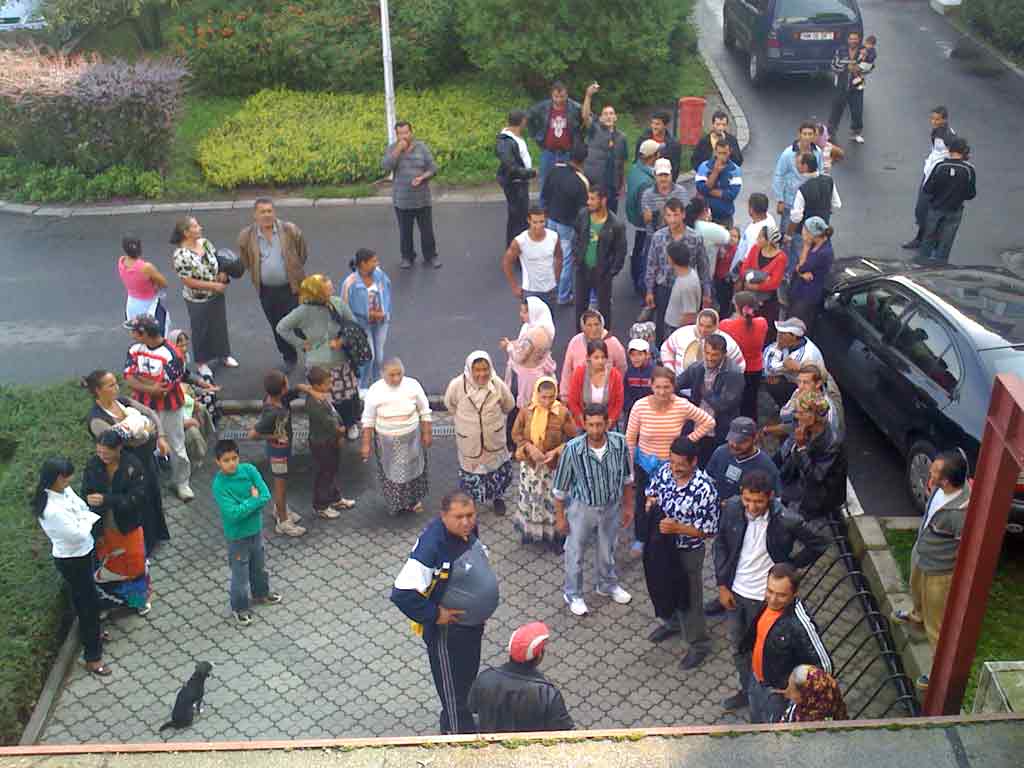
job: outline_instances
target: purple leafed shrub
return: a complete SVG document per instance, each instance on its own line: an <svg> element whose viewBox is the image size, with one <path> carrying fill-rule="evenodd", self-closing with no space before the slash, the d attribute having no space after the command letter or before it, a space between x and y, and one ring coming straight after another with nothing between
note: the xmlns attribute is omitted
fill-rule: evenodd
<svg viewBox="0 0 1024 768"><path fill-rule="evenodd" d="M0 50L0 113L11 116L16 157L23 161L75 167L89 176L117 164L157 170L168 156L175 123L181 105L187 70L178 60L146 61L131 64L118 60L105 62L98 57L68 56L39 49Z"/></svg>

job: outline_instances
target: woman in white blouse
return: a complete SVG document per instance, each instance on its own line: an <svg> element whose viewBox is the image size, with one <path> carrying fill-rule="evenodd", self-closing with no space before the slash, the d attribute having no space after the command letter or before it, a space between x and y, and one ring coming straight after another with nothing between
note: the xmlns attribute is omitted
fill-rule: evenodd
<svg viewBox="0 0 1024 768"><path fill-rule="evenodd" d="M103 677L110 676L111 670L102 661L103 640L109 639L100 627L100 596L94 581L94 540L92 534L93 525L100 519L69 485L75 468L69 459L56 457L46 460L40 469L39 479L32 503L32 509L44 531L52 543L52 553L56 567L70 588L72 604L79 619L79 629L86 668L90 673Z"/></svg>
<svg viewBox="0 0 1024 768"><path fill-rule="evenodd" d="M390 516L396 516L403 511L422 512L422 499L428 494L427 451L432 442L432 414L426 395L418 380L405 376L404 365L395 357L382 364L382 377L367 390L362 419L362 459L367 462L372 450L376 454L381 491L388 503Z"/></svg>

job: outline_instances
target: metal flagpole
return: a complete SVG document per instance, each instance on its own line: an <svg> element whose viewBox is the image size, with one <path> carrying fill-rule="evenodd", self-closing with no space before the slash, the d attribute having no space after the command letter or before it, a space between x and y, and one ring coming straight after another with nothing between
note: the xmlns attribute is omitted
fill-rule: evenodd
<svg viewBox="0 0 1024 768"><path fill-rule="evenodd" d="M380 0L380 9L384 76L387 131L389 145L395 142L396 138L394 125L396 121L394 86L392 64L388 0Z"/></svg>

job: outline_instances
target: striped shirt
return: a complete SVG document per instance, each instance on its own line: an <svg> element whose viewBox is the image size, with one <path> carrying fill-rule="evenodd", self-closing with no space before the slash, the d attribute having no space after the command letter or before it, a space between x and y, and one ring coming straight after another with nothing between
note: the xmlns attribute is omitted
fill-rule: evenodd
<svg viewBox="0 0 1024 768"><path fill-rule="evenodd" d="M675 278L673 267L669 260L667 253L668 246L675 240L668 227L662 227L649 238L645 276L645 284L648 292L653 293L656 285L672 285ZM700 280L704 296L709 296L711 289L711 272L703 240L696 230L687 227L681 239L691 248L691 267L696 269Z"/></svg>
<svg viewBox="0 0 1024 768"><path fill-rule="evenodd" d="M632 453L637 447L645 454L654 455L663 460L668 460L671 443L679 436L686 422L690 420L696 422L691 436L695 441L705 436L714 434L715 424L714 418L684 398L675 395L671 404L665 411L656 411L652 405L654 395L637 400L630 414L625 439Z"/></svg>
<svg viewBox="0 0 1024 768"><path fill-rule="evenodd" d="M393 204L395 208L408 210L431 207L431 198L429 178L416 187L412 186L413 179L426 173L437 174L437 167L430 150L422 141L414 140L411 149L396 158L392 155L398 142L389 145L382 160L383 170L394 173L393 188Z"/></svg>
<svg viewBox="0 0 1024 768"><path fill-rule="evenodd" d="M558 499L563 500L570 497L588 506L603 507L621 499L624 486L634 483L626 440L620 433L608 431L606 445L607 449L600 458L590 446L588 436L584 433L565 444L553 481L553 494Z"/></svg>
<svg viewBox="0 0 1024 768"><path fill-rule="evenodd" d="M677 198L685 207L689 200L689 196L685 188L676 182L669 192L664 194L659 191L656 184L649 187L642 193L640 201L641 209L641 216L643 211L651 211L653 215L651 222L644 225L648 233L653 233L663 226L662 220L665 203L671 198Z"/></svg>

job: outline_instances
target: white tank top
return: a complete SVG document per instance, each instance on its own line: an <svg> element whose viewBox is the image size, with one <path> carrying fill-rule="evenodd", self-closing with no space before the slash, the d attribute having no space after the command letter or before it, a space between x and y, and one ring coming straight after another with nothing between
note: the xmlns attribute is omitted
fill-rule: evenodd
<svg viewBox="0 0 1024 768"><path fill-rule="evenodd" d="M520 262L522 270L522 289L527 291L546 292L553 290L556 286L554 270L554 258L555 248L558 241L558 235L554 230L544 229L545 236L542 241L536 242L530 238L528 229L515 238L520 250Z"/></svg>

